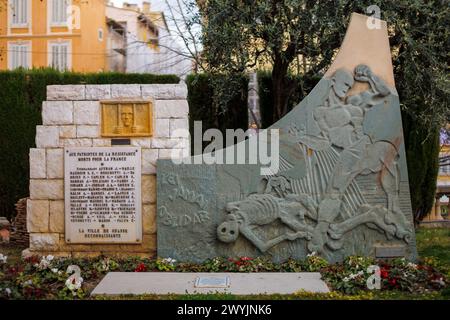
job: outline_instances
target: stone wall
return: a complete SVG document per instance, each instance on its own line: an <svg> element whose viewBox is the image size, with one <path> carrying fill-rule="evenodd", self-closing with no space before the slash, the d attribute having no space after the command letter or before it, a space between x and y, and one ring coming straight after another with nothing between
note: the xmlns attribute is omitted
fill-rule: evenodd
<svg viewBox="0 0 450 320"><path fill-rule="evenodd" d="M36 127L36 148L30 149L30 197L27 202L27 228L30 235L30 243L29 252L35 254L49 254L60 256L96 256L102 254L142 256L153 256L156 252L156 162L158 158L168 158L175 151L179 154L189 154L190 147L187 135L174 133L176 129L188 129L188 116L187 89L184 84L159 84L149 85L129 84L127 85L61 85L47 87L47 101L43 101L42 112L43 124ZM111 139L102 138L100 134L100 100L134 99L153 99L153 137L130 138L131 145L141 147L142 155L142 213L143 239L141 244L94 244L66 244L64 234L64 147L111 147Z"/></svg>

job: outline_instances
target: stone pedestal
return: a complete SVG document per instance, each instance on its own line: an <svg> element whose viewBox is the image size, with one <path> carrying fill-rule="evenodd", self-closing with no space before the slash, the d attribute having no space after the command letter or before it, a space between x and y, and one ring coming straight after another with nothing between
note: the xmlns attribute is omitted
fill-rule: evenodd
<svg viewBox="0 0 450 320"><path fill-rule="evenodd" d="M30 149L30 197L27 202L27 228L30 235L29 254L51 254L55 256L96 256L103 254L125 256L155 256L156 250L156 159L171 157L175 153L180 156L190 154L190 145L188 136L180 134L179 129L188 130L188 118L187 87L183 84L160 84L150 85L129 84L125 85L61 85L47 87L47 101L43 102L42 116L43 124L37 127L36 140L36 148ZM142 227L142 242L134 244L72 244L67 242L65 236L64 149L76 147L115 147L112 143L112 139L101 135L102 118L100 105L102 101L111 101L111 99L122 101L152 101L153 113L151 118L153 129L153 136L137 137L125 137L130 146L138 147L141 152L141 203L142 221L138 221Z"/></svg>

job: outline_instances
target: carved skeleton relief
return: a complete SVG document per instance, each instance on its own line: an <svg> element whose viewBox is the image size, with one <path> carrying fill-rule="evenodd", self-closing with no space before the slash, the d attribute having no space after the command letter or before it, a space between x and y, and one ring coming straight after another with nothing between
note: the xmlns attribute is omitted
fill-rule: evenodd
<svg viewBox="0 0 450 320"><path fill-rule="evenodd" d="M227 217L217 228L217 238L224 243L231 243L237 240L240 235L247 239L263 253L281 242L302 239L307 242L307 249L311 252L322 253L326 247L332 251L341 249L345 235L361 225L382 232L388 240L394 238L409 243L413 235L409 224L399 205L400 173L398 162L399 154L399 146L395 141L379 140L364 132L363 124L367 113L373 106L382 104L391 93L389 87L365 65L358 65L353 74L343 69L337 70L331 79L329 89L321 104L313 108L312 119L320 130L320 134L312 134L296 124L280 129L295 143L299 158L307 159L304 176L298 174L295 163L291 162L292 154L281 157L282 169L276 176L268 176L262 179L265 187L261 193L253 193L238 201L229 202L226 206ZM387 205L370 204L365 200L356 180L357 176L376 174L387 199ZM264 239L254 230L278 220L287 227L287 231L271 239ZM367 83L368 89L355 95L347 95L356 82Z"/></svg>

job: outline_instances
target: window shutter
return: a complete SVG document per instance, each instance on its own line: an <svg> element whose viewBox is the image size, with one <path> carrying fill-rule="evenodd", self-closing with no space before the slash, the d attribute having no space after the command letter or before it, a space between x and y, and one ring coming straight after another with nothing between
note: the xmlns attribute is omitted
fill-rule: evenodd
<svg viewBox="0 0 450 320"><path fill-rule="evenodd" d="M58 46L56 45L52 45L52 68L58 69Z"/></svg>
<svg viewBox="0 0 450 320"><path fill-rule="evenodd" d="M67 45L62 45L61 48L61 70L67 70Z"/></svg>
<svg viewBox="0 0 450 320"><path fill-rule="evenodd" d="M18 63L17 64L18 58L18 46L16 45L11 45L12 55L12 57L11 68L14 69L17 67Z"/></svg>
<svg viewBox="0 0 450 320"><path fill-rule="evenodd" d="M21 23L27 23L27 16L28 10L27 6L28 2L27 0L21 0L22 2L22 16Z"/></svg>
<svg viewBox="0 0 450 320"><path fill-rule="evenodd" d="M12 7L12 24L26 24L28 21L28 10L29 12L28 4L28 0L13 0L11 1Z"/></svg>
<svg viewBox="0 0 450 320"><path fill-rule="evenodd" d="M57 0L52 0L52 23L55 23L57 20Z"/></svg>
<svg viewBox="0 0 450 320"><path fill-rule="evenodd" d="M67 8L68 2L65 0L52 0L52 17L51 19L52 23L57 24L63 24L67 22Z"/></svg>

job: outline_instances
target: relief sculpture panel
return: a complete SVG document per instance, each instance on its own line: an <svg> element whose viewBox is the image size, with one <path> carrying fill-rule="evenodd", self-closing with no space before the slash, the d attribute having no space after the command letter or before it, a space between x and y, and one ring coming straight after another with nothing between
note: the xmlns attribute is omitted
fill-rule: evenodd
<svg viewBox="0 0 450 320"><path fill-rule="evenodd" d="M395 88L372 70L369 63L361 63L349 68L336 68L333 73L323 78L303 101L270 129L279 129L279 171L273 174L260 175L258 165L242 164L196 165L195 173L209 172L192 180L192 165L186 164L177 165L168 160L158 160L158 206L171 202L171 210L162 209L158 217L158 254L184 261L199 262L215 256L270 256L275 262L291 258L302 259L313 252L332 262L339 261L350 255L375 256L379 248L391 247L400 248L406 258L413 260L417 257L413 220L409 196L408 179L399 101ZM189 231L194 220L208 222L199 224L201 232L194 233ZM183 190L178 181L190 182L190 188ZM167 172L177 178L171 182L164 178ZM177 230L168 230L167 223L177 225ZM168 193L169 188L176 184L178 189ZM169 223L167 219L169 212L173 217ZM202 216L201 212L209 212Z"/></svg>
<svg viewBox="0 0 450 320"><path fill-rule="evenodd" d="M152 120L152 102L148 101L101 101L101 116L102 120L101 133L102 137L128 137L151 136L153 131Z"/></svg>

